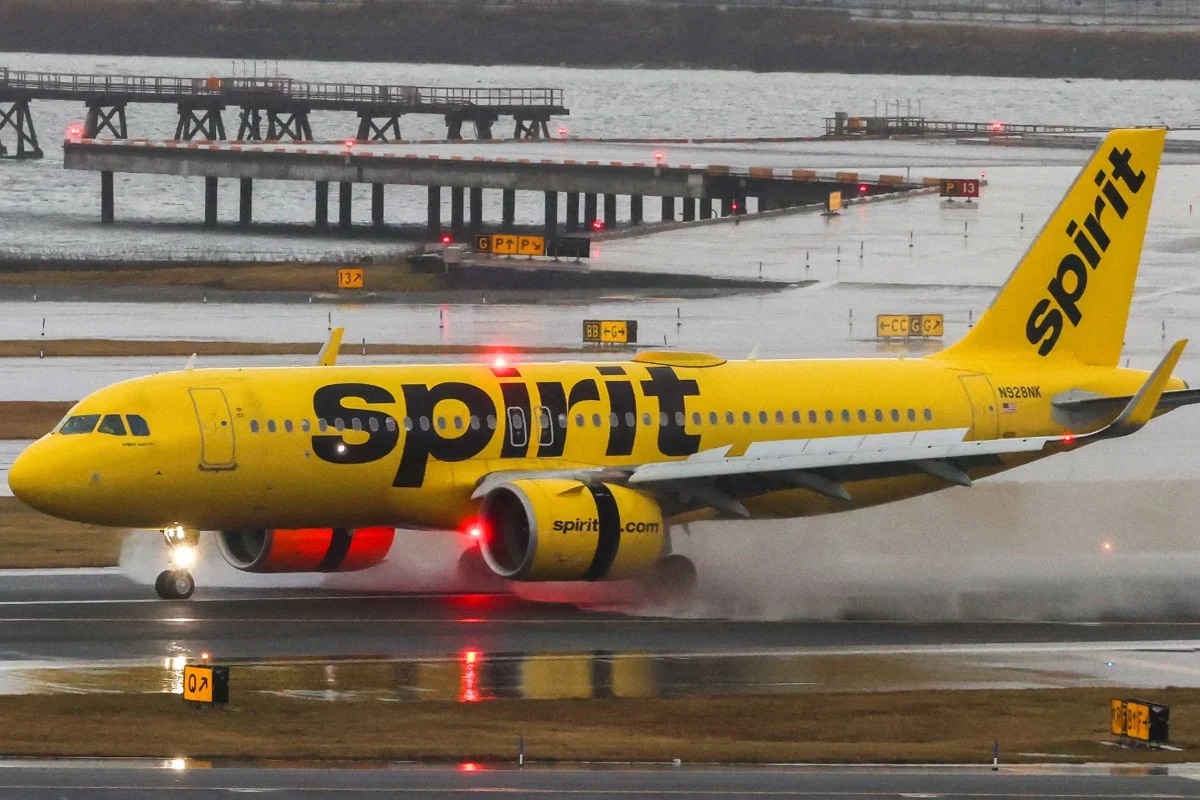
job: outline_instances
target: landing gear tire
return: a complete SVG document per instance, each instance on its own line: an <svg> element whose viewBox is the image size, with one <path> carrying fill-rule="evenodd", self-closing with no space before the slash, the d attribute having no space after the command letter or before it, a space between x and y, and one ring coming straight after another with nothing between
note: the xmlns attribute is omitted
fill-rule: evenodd
<svg viewBox="0 0 1200 800"><path fill-rule="evenodd" d="M694 595L697 583L697 571L692 561L685 556L678 554L669 554L656 563L646 582L651 598L658 603L684 604L690 601Z"/></svg>
<svg viewBox="0 0 1200 800"><path fill-rule="evenodd" d="M191 597L195 588L195 581L187 570L165 570L158 575L155 584L156 592L160 598L168 600L184 600Z"/></svg>

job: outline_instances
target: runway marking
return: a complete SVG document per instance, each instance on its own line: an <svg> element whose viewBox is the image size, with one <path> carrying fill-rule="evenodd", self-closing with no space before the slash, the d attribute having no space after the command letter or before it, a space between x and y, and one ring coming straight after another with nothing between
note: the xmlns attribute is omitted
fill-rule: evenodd
<svg viewBox="0 0 1200 800"><path fill-rule="evenodd" d="M479 795L496 794L530 796L593 796L774 797L940 797L936 794L901 794L893 790L818 790L800 789L756 790L722 789L670 789L661 787L593 789L507 787L320 787L257 787L210 785L202 786L91 784L0 784L0 790L57 790L163 792L228 792L232 793L303 792L307 794L354 794L451 795ZM1056 800L1128 800L1133 797L1159 800L1194 800L1194 795L1178 794L1124 792L1117 794L1092 793L1000 792L953 791L953 797L974 798L1052 798Z"/></svg>

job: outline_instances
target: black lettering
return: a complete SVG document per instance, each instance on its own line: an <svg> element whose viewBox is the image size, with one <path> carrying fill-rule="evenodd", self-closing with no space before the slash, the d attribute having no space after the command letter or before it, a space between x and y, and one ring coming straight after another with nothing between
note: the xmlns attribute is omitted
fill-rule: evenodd
<svg viewBox="0 0 1200 800"><path fill-rule="evenodd" d="M1101 255L1091 241L1079 228L1078 224L1074 221L1071 221L1066 230L1068 236L1072 236L1075 243L1080 252L1087 260L1089 264L1093 269L1097 267L1101 259Z"/></svg>
<svg viewBox="0 0 1200 800"><path fill-rule="evenodd" d="M1057 309L1051 307L1051 301L1043 298L1035 306L1027 321L1027 339L1031 344L1040 345L1038 349L1039 355L1046 356L1053 350L1062 332L1063 324L1062 313Z"/></svg>
<svg viewBox="0 0 1200 800"><path fill-rule="evenodd" d="M1059 306L1067 316L1073 326L1077 326L1082 318L1082 314L1077 307L1077 303L1083 296L1086 290L1088 277L1087 267L1082 260L1076 254L1067 254L1060 262L1056 277L1048 284L1047 289ZM1074 285L1068 293L1063 280L1070 273L1074 276Z"/></svg>
<svg viewBox="0 0 1200 800"><path fill-rule="evenodd" d="M1106 251L1110 243L1110 238L1104 230L1100 222L1100 218L1103 211L1106 206L1101 198L1097 197L1095 203L1094 212L1086 217L1084 221L1084 226L1092 236L1101 251Z"/></svg>
<svg viewBox="0 0 1200 800"><path fill-rule="evenodd" d="M610 409L618 417L618 425L610 428L606 452L606 456L626 456L632 454L637 430L636 421L634 425L628 425L626 418L629 414L636 415L636 401L632 383L627 380L606 380L604 383L608 397ZM605 367L598 368L603 371Z"/></svg>
<svg viewBox="0 0 1200 800"><path fill-rule="evenodd" d="M1125 217L1128 211L1128 206L1126 202L1115 185L1109 182L1102 187L1102 191L1114 210L1121 219Z"/></svg>
<svg viewBox="0 0 1200 800"><path fill-rule="evenodd" d="M372 462L384 458L394 450L399 437L399 430L393 417L380 411L347 407L343 401L353 398L368 403L395 403L395 397L384 388L369 384L348 383L322 386L313 395L313 408L317 418L329 421L340 418L352 429L356 419L362 431L350 434L356 439L365 433L367 440L359 444L346 442L344 433L316 434L311 437L312 452L324 461L341 464L359 464ZM371 430L371 419L376 421L377 430Z"/></svg>
<svg viewBox="0 0 1200 800"><path fill-rule="evenodd" d="M650 378L641 382L642 391L648 397L654 397L658 399L659 410L666 413L668 424L659 426L658 439L658 447L661 454L669 456L688 456L698 452L701 436L686 433L684 426L675 424L674 420L676 413L685 413L685 397L700 395L696 380L680 380L672 367L660 366L647 368Z"/></svg>
<svg viewBox="0 0 1200 800"><path fill-rule="evenodd" d="M407 384L402 387L408 414L415 420L425 417L431 421L427 431L417 424L407 433L399 466L393 482L394 487L416 488L423 484L427 464L430 457L446 462L464 461L479 454L494 435L483 423L476 430L465 424L461 430L446 428L452 438L444 438L434 423L436 406L445 401L457 400L466 406L469 415L483 420L496 413L495 405L484 389L474 385L460 382L445 382L429 387L418 384Z"/></svg>
<svg viewBox="0 0 1200 800"><path fill-rule="evenodd" d="M1120 152L1114 147L1107 156L1112 168L1113 177L1118 179L1125 183L1134 194L1138 193L1142 187L1145 179L1145 173L1141 171L1135 173L1130 164L1132 153L1128 148Z"/></svg>

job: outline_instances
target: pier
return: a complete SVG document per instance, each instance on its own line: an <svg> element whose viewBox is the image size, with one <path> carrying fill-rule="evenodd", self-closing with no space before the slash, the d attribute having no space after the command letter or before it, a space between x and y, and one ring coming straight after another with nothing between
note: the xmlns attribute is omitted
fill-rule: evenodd
<svg viewBox="0 0 1200 800"><path fill-rule="evenodd" d="M204 222L216 227L220 178L239 180L239 224L252 224L254 183L263 179L313 184L314 222L318 229L328 229L330 184L338 186L337 227L347 231L352 225L352 185L371 184L371 225L385 228L384 185L395 184L426 187L428 202L424 227L430 240L448 235L458 242L490 225L501 230L513 229L517 191L540 193L544 199L544 234L600 230L643 223L646 197L658 197L662 220L692 221L824 202L831 192L840 191L845 197L891 194L922 187L899 175L864 175L848 172L822 173L803 169L637 161L606 161L539 157L538 143L519 145L530 157L507 158L481 155L497 145L474 147L468 143L408 152L397 146L312 146L223 143L84 140L64 142L64 168L100 173L101 221L112 224L116 216L115 173L171 175L205 180ZM483 191L499 191L502 196L500 220L483 220ZM450 192L450 219L447 226L441 218L443 190ZM618 197L628 197L628 218L618 219ZM446 148L463 153L446 156Z"/></svg>
<svg viewBox="0 0 1200 800"><path fill-rule="evenodd" d="M314 137L308 115L314 110L355 113L357 124L326 138L351 138L360 142L401 140L401 119L409 114L443 115L449 140L463 139L464 126L470 125L477 139L493 139L494 127L503 116L513 120L513 138L548 139L550 117L569 115L561 88L471 88L305 82L283 77L167 77L27 72L0 67L0 134L11 128L16 138L15 151L9 155L0 142L0 154L22 159L42 157L30 104L37 99L78 101L86 106L86 119L77 136L88 139L110 136L115 139L127 139L127 107L139 103L175 104L179 112L175 140L227 140L224 114L231 108L238 109L235 141L311 141Z"/></svg>

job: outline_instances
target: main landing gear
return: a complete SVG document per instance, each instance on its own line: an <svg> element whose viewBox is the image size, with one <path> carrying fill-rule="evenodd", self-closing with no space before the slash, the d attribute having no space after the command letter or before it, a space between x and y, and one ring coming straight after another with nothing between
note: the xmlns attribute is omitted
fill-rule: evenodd
<svg viewBox="0 0 1200 800"><path fill-rule="evenodd" d="M162 530L162 534L168 547L171 567L158 575L155 582L155 590L160 598L168 600L184 600L191 597L195 588L195 581L189 571L196 561L196 550L199 539L199 531L185 529L181 525Z"/></svg>

